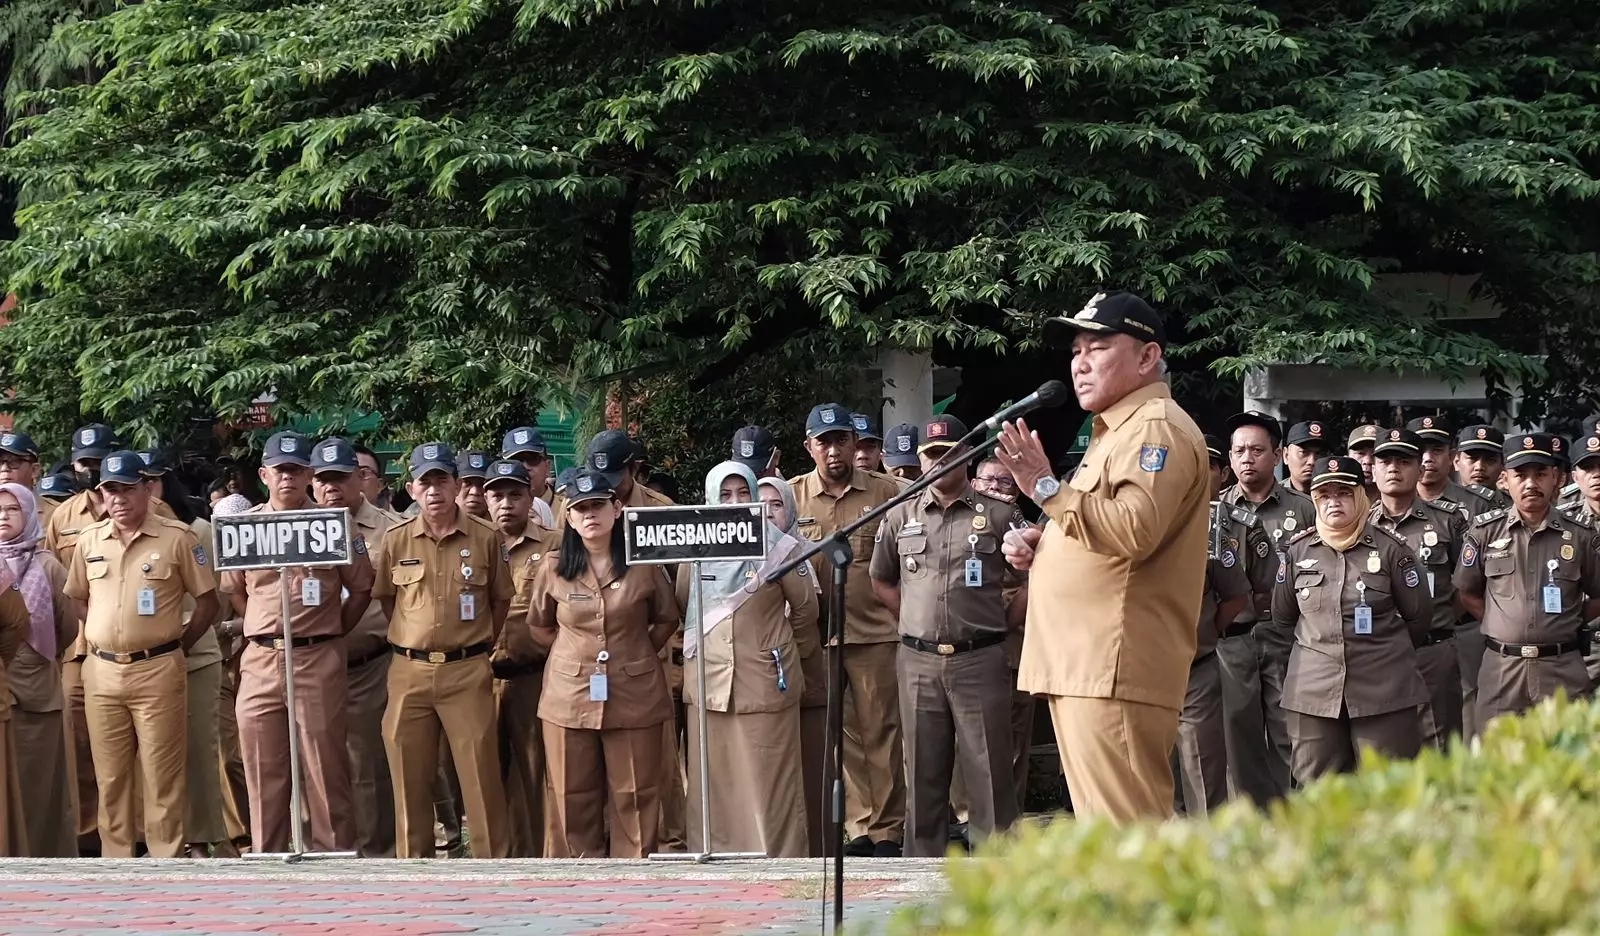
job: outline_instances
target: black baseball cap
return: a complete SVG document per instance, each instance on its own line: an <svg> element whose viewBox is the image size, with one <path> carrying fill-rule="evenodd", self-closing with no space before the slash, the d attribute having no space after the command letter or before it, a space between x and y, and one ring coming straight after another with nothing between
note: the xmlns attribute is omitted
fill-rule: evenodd
<svg viewBox="0 0 1600 936"><path fill-rule="evenodd" d="M40 479L38 487L39 493L44 496L66 498L79 491L76 479L73 475L61 472L46 475Z"/></svg>
<svg viewBox="0 0 1600 936"><path fill-rule="evenodd" d="M1079 312L1072 316L1057 316L1046 320L1044 324L1044 337L1047 344L1058 345L1070 344L1078 331L1127 334L1140 340L1165 345L1167 340L1165 329L1160 317L1141 297L1123 290L1096 293Z"/></svg>
<svg viewBox="0 0 1600 936"><path fill-rule="evenodd" d="M1212 462L1225 462L1225 457L1221 440L1216 436L1208 433L1203 435L1203 437L1208 454Z"/></svg>
<svg viewBox="0 0 1600 936"><path fill-rule="evenodd" d="M879 429L879 421L868 414L858 413L851 413L851 422L858 438L862 440L876 440L881 442L883 437Z"/></svg>
<svg viewBox="0 0 1600 936"><path fill-rule="evenodd" d="M513 428L503 436L501 458L508 458L523 454L548 454L547 445L539 429L531 426Z"/></svg>
<svg viewBox="0 0 1600 936"><path fill-rule="evenodd" d="M763 472L769 467L776 444L773 434L763 426L745 426L735 432L732 439L731 454L732 459L746 466L759 476Z"/></svg>
<svg viewBox="0 0 1600 936"><path fill-rule="evenodd" d="M1318 459L1310 486L1312 490L1327 484L1343 484L1359 488L1364 486L1364 475L1360 462L1348 456L1338 456Z"/></svg>
<svg viewBox="0 0 1600 936"><path fill-rule="evenodd" d="M945 414L936 416L925 425L921 435L922 441L918 448L918 452L941 452L952 447L969 433L968 427L954 416Z"/></svg>
<svg viewBox="0 0 1600 936"><path fill-rule="evenodd" d="M311 443L304 435L290 431L273 434L268 440L262 459L262 464L269 467L284 464L288 464L303 467L310 467Z"/></svg>
<svg viewBox="0 0 1600 936"><path fill-rule="evenodd" d="M1464 427L1457 435L1457 451L1488 451L1496 453L1502 452L1505 438L1501 431L1488 424L1477 424Z"/></svg>
<svg viewBox="0 0 1600 936"><path fill-rule="evenodd" d="M890 468L909 467L919 464L918 451L920 432L917 426L909 423L901 423L890 428L885 436L883 448L883 459L885 466Z"/></svg>
<svg viewBox="0 0 1600 936"><path fill-rule="evenodd" d="M1375 424L1363 424L1356 427L1350 434L1347 441L1347 449L1353 450L1366 445L1376 445L1381 428Z"/></svg>
<svg viewBox="0 0 1600 936"><path fill-rule="evenodd" d="M137 452L144 464L143 473L147 478L154 478L163 476L172 471L172 466L164 453L159 450L141 450Z"/></svg>
<svg viewBox="0 0 1600 936"><path fill-rule="evenodd" d="M570 466L563 469L557 474L553 483L553 488L557 495L564 496L573 479L581 469L577 466Z"/></svg>
<svg viewBox="0 0 1600 936"><path fill-rule="evenodd" d="M1374 448L1374 456L1395 455L1405 457L1419 457L1424 440L1418 433L1409 429L1394 428L1381 431L1379 439Z"/></svg>
<svg viewBox="0 0 1600 936"><path fill-rule="evenodd" d="M615 487L607 473L588 469L580 469L574 473L565 495L569 506L591 500L615 498Z"/></svg>
<svg viewBox="0 0 1600 936"><path fill-rule="evenodd" d="M1256 411L1245 411L1229 417L1225 424L1230 439L1233 432L1243 426L1251 425L1260 427L1267 431L1274 445L1278 445L1283 437L1282 425L1277 419L1267 414Z"/></svg>
<svg viewBox="0 0 1600 936"><path fill-rule="evenodd" d="M74 434L71 455L72 461L102 459L108 455L117 443L116 435L110 427L103 424L96 423L79 428Z"/></svg>
<svg viewBox="0 0 1600 936"><path fill-rule="evenodd" d="M585 464L588 470L605 474L612 491L620 484L629 463L642 458L642 450L623 430L609 429L596 434L586 446Z"/></svg>
<svg viewBox="0 0 1600 936"><path fill-rule="evenodd" d="M314 448L312 466L316 474L331 473L352 474L358 469L359 463L355 449L347 440L337 437L332 437L319 442Z"/></svg>
<svg viewBox="0 0 1600 936"><path fill-rule="evenodd" d="M1333 431L1326 423L1319 420L1311 420L1296 423L1292 425L1285 439L1285 444L1311 448L1315 447L1326 450L1329 446Z"/></svg>
<svg viewBox="0 0 1600 936"><path fill-rule="evenodd" d="M23 457L31 461L37 461L39 457L39 450L33 439L26 433L10 431L0 432L0 451L6 452Z"/></svg>
<svg viewBox="0 0 1600 936"><path fill-rule="evenodd" d="M1443 443L1447 445L1452 442L1453 435L1446 422L1443 418L1435 416L1424 416L1410 420L1405 427L1419 436L1422 442L1433 444Z"/></svg>
<svg viewBox="0 0 1600 936"><path fill-rule="evenodd" d="M1505 466L1509 468L1532 464L1539 464L1559 467L1564 464L1564 456L1557 454L1557 447L1554 442L1555 437L1548 433L1534 432L1510 436L1506 439L1502 447Z"/></svg>
<svg viewBox="0 0 1600 936"><path fill-rule="evenodd" d="M836 403L825 403L813 407L808 416L806 424L806 438L814 438L827 432L838 431L855 432L854 423L848 410Z"/></svg>
<svg viewBox="0 0 1600 936"><path fill-rule="evenodd" d="M102 487L111 483L130 485L144 481L144 461L136 451L120 450L108 453L101 461L98 486Z"/></svg>
<svg viewBox="0 0 1600 936"><path fill-rule="evenodd" d="M457 471L455 451L448 445L440 442L430 442L414 447L408 456L408 465L410 476L414 479L419 479L429 472L441 471L455 478Z"/></svg>
<svg viewBox="0 0 1600 936"><path fill-rule="evenodd" d="M1579 465L1595 457L1600 457L1600 436L1592 433L1583 437L1581 441L1573 447L1572 458L1572 464Z"/></svg>
<svg viewBox="0 0 1600 936"><path fill-rule="evenodd" d="M1568 465L1569 461L1570 446L1567 439L1562 434L1551 434L1551 448L1552 452L1560 461L1562 466Z"/></svg>
<svg viewBox="0 0 1600 936"><path fill-rule="evenodd" d="M526 467L522 462L515 459L501 459L494 462L488 467L485 488L492 488L495 484L512 483L531 488L531 479Z"/></svg>
<svg viewBox="0 0 1600 936"><path fill-rule="evenodd" d="M464 479L485 479L491 459L486 452L475 450L459 452L456 459L458 477Z"/></svg>

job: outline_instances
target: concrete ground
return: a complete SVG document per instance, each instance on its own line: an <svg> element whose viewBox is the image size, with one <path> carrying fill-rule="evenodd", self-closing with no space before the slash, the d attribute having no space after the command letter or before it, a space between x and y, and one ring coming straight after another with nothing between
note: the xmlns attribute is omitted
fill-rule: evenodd
<svg viewBox="0 0 1600 936"><path fill-rule="evenodd" d="M277 860L0 860L0 935L52 934L148 936L239 933L412 936L479 934L486 936L555 936L559 934L821 934L827 909L822 900L824 880L832 881L821 860L737 862L703 864L617 861L404 861L308 860L289 865ZM941 893L940 861L848 859L846 870L846 923L852 934L876 932L897 908L930 902Z"/></svg>

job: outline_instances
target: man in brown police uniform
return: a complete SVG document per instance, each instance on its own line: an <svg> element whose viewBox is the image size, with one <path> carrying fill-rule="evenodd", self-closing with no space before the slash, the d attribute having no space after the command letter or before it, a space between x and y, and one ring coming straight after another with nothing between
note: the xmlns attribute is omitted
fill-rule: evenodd
<svg viewBox="0 0 1600 936"><path fill-rule="evenodd" d="M1510 499L1498 488L1504 468L1503 448L1504 434L1486 423L1465 426L1457 435L1454 462L1458 483L1475 499L1466 502L1470 520L1495 509L1509 507ZM1480 622L1472 614L1463 614L1457 628L1456 645L1463 686L1463 732L1468 739L1479 734L1477 680L1482 667L1485 648Z"/></svg>
<svg viewBox="0 0 1600 936"><path fill-rule="evenodd" d="M1381 428L1375 424L1362 424L1351 431L1347 443L1347 454L1362 466L1364 487L1371 501L1377 502L1378 496L1372 477L1374 459L1373 453Z"/></svg>
<svg viewBox="0 0 1600 936"><path fill-rule="evenodd" d="M143 460L132 451L108 453L100 467L99 484L108 518L85 527L75 535L65 595L82 604L85 641L90 655L82 668L85 709L99 795L98 823L102 852L109 857L132 857L134 841L133 775L137 769L145 781L144 832L151 856L178 857L183 850L186 785L186 675L182 652L215 623L219 610L212 573L202 565L205 555L189 526L151 514L149 493L142 479ZM182 619L185 595L194 597L195 606L187 627Z"/></svg>
<svg viewBox="0 0 1600 936"><path fill-rule="evenodd" d="M1416 434L1421 445L1420 470L1416 494L1425 502L1438 504L1446 510L1464 511L1469 518L1488 511L1496 505L1488 492L1470 490L1452 480L1453 462L1453 435L1444 418L1435 416L1426 416L1410 420L1406 426L1407 430Z"/></svg>
<svg viewBox="0 0 1600 936"><path fill-rule="evenodd" d="M902 850L906 795L899 704L897 664L899 633L894 613L875 595L869 572L877 523L867 525L851 536L852 567L847 580L844 664L849 703L856 711L857 738L847 732L844 765L847 834L852 838L846 854L858 856L900 857ZM789 480L797 498L797 531L812 541L822 540L898 494L899 486L888 476L860 470L854 464L857 442L849 411L835 402L813 407L806 424L807 450L816 466L814 471ZM819 557L815 566L821 582L831 581L832 574ZM838 622L831 622L829 632L837 640Z"/></svg>
<svg viewBox="0 0 1600 936"><path fill-rule="evenodd" d="M1331 429L1319 419L1294 423L1284 440L1284 462L1287 472L1285 486L1298 493L1309 497L1309 489L1317 458L1330 450Z"/></svg>
<svg viewBox="0 0 1600 936"><path fill-rule="evenodd" d="M492 656L500 734L500 750L510 828L510 858L544 858L545 821L544 794L545 785L542 728L537 712L544 673L543 658L536 655L533 641L508 641L510 628L526 628L533 581L543 555L557 548L558 534L535 523L530 516L531 487L528 474L522 462L504 459L490 464L485 489L491 516L501 534L515 591L507 617L508 623Z"/></svg>
<svg viewBox="0 0 1600 936"><path fill-rule="evenodd" d="M1474 519L1465 540L1455 582L1467 611L1481 620L1486 650L1478 680L1479 726L1499 715L1517 713L1562 690L1573 697L1587 695L1592 687L1581 653L1579 632L1584 623L1600 614L1600 534L1586 521L1561 514L1553 508L1562 461L1551 434L1539 432L1509 437L1503 446L1507 483L1514 503L1510 509L1498 508Z"/></svg>
<svg viewBox="0 0 1600 936"><path fill-rule="evenodd" d="M420 445L410 454L411 494L420 506L418 515L388 530L375 557L375 594L390 619L389 639L395 657L390 664L384 736L395 787L398 858L427 857L434 853L432 792L438 769L440 731L449 741L461 788L474 856L504 859L509 850L499 758L490 655L501 632L513 590L500 543L493 529L459 510L455 455L448 446L437 442Z"/></svg>
<svg viewBox="0 0 1600 936"><path fill-rule="evenodd" d="M942 857L948 846L948 812L954 763L960 761L969 817L968 834L974 843L1011 826L1018 814L1011 762L1011 684L1004 647L1010 629L1020 626L1026 602L1008 602L1005 586L1018 579L999 550L999 540L1017 515L1015 506L979 493L967 481L965 469L957 469L933 484L917 498L890 511L879 525L870 568L875 595L898 617L901 646L898 651L899 701L909 785L904 852L907 857ZM952 416L939 416L925 427L919 455L927 472L967 434L967 427Z"/></svg>
<svg viewBox="0 0 1600 936"><path fill-rule="evenodd" d="M1037 437L1022 420L1003 426L999 443L1020 488L1031 495L1050 521L1046 528L1008 533L1005 553L1015 566L1032 569L1020 688L1048 696L1074 809L1080 817L1105 816L1118 823L1173 815L1174 793L1170 760L1197 643L1196 625L1202 604L1210 495L1208 461L1201 431L1173 399L1164 378L1165 329L1158 314L1137 296L1119 291L1095 295L1077 315L1048 320L1046 338L1051 344L1072 336L1072 381L1080 406L1094 414L1092 440L1069 486L1061 486Z"/></svg>
<svg viewBox="0 0 1600 936"><path fill-rule="evenodd" d="M283 670L285 640L282 610L282 577L278 568L225 572L222 587L244 619L245 646L241 656L237 702L238 728L249 796L253 841L258 852L285 852L291 843L289 753L289 730L297 730L313 850L346 851L355 845L354 817L346 741L347 671L342 638L356 626L370 602L374 575L364 539L351 530L352 563L342 566L290 569L288 586L297 712L287 710ZM299 434L282 431L269 438L259 474L270 499L243 515L263 519L276 512L311 508L307 493L312 477L312 442Z"/></svg>
<svg viewBox="0 0 1600 936"><path fill-rule="evenodd" d="M1370 521L1404 541L1414 553L1430 603L1430 629L1416 652L1417 665L1430 697L1423 710L1423 742L1444 751L1452 735L1459 736L1462 730L1462 690L1455 636L1458 609L1452 575L1466 534L1467 514L1453 502L1440 497L1430 502L1420 494L1421 454L1429 445L1419 433L1406 428L1385 430L1375 448L1374 476L1381 498L1372 508Z"/></svg>
<svg viewBox="0 0 1600 936"><path fill-rule="evenodd" d="M392 782L382 736L382 721L387 698L386 684L391 654L387 639L388 622L378 601L370 601L356 625L343 639L347 689L346 738L356 851L363 857L393 857L395 852L395 821ZM401 518L371 504L364 496L358 451L342 438L329 438L314 446L312 458L313 486L318 506L350 510L352 538L359 536L370 551Z"/></svg>

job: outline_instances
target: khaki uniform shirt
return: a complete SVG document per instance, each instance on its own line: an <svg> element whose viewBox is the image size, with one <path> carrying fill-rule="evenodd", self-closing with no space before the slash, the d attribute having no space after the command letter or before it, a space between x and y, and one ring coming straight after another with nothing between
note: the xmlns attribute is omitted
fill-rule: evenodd
<svg viewBox="0 0 1600 936"><path fill-rule="evenodd" d="M659 567L640 565L613 571L605 582L597 580L591 570L573 582L557 576L559 553L545 553L536 575L527 619L536 645L549 655L538 714L546 722L567 728L592 730L652 727L673 720L674 712L659 654L681 622L671 584ZM591 701L592 676L605 676L607 701Z"/></svg>
<svg viewBox="0 0 1600 936"><path fill-rule="evenodd" d="M387 634L389 623L378 600L374 599L369 604L358 624L343 640L348 660L359 662L385 649L388 645ZM404 521L399 515L375 506L363 499L359 507L350 511L354 534L358 532L368 546L370 564L372 548L381 543L384 535L390 528Z"/></svg>
<svg viewBox="0 0 1600 936"><path fill-rule="evenodd" d="M1422 576L1424 589L1431 601L1430 629L1452 631L1459 616L1455 603L1456 595L1453 576L1466 533L1467 522L1463 512L1423 501L1419 498L1414 501L1409 511L1398 517L1388 516L1381 503L1374 506L1369 517L1371 522L1404 540L1416 556Z"/></svg>
<svg viewBox="0 0 1600 936"><path fill-rule="evenodd" d="M706 639L706 707L708 711L742 713L782 711L799 705L809 683L802 671L801 660L816 652L820 644L818 629L819 602L809 564L802 564L775 583L763 583L726 619L719 623ZM689 575L681 575L676 586L679 612L687 613L691 581ZM688 678L683 688L685 702L698 704L700 700L694 678ZM780 668L785 682L781 689L779 683ZM686 663L686 672L694 665Z"/></svg>
<svg viewBox="0 0 1600 936"><path fill-rule="evenodd" d="M561 535L530 521L515 542L505 547L514 590L506 625L492 657L493 662L530 666L543 662L543 652L533 644L529 632L529 609L532 603L534 582L544 554L556 551Z"/></svg>
<svg viewBox="0 0 1600 936"><path fill-rule="evenodd" d="M1582 620L1585 597L1600 596L1600 538L1592 524L1551 510L1537 526L1529 527L1515 510L1496 509L1475 519L1467 533L1455 579L1456 587L1466 594L1484 596L1483 635L1511 644L1552 644L1576 640ZM1552 583L1559 587L1560 612L1544 612L1543 588Z"/></svg>
<svg viewBox="0 0 1600 936"><path fill-rule="evenodd" d="M63 592L67 576L66 570L52 554L41 549L31 560L43 568L51 584L57 653L53 660L41 656L26 642L31 626L24 630L14 658L8 668L12 706L31 713L60 712L64 707L60 659L71 647L78 634L78 623ZM20 595L16 590L6 590Z"/></svg>
<svg viewBox="0 0 1600 936"><path fill-rule="evenodd" d="M214 592L216 583L207 558L191 528L177 521L158 517L151 512L126 547L119 538L110 519L95 523L78 532L64 592L70 597L88 603L83 632L88 645L110 652L137 652L183 638L185 596L199 597ZM154 594L154 614L139 615L139 593L148 587Z"/></svg>
<svg viewBox="0 0 1600 936"><path fill-rule="evenodd" d="M797 523L796 532L814 542L822 540L898 494L900 487L886 475L855 469L841 498L825 491L819 472L814 471L789 480L796 496ZM875 535L880 521L868 524L850 537L853 558L847 581L845 635L847 643L860 644L898 642L898 624L894 616L874 594L869 577ZM826 561L819 555L813 562L813 572L828 580L832 576Z"/></svg>
<svg viewBox="0 0 1600 936"><path fill-rule="evenodd" d="M900 587L899 633L933 643L961 642L1007 632L1007 601L1003 591L1016 577L999 549L1000 539L1017 515L1015 506L986 496L969 487L947 507L941 507L930 490L890 511L879 527L870 567L871 578ZM978 559L981 570L978 586L968 586L966 568L969 559Z"/></svg>
<svg viewBox="0 0 1600 936"><path fill-rule="evenodd" d="M1246 570L1250 563L1250 547L1246 544L1252 539L1264 546L1268 542L1260 524L1252 517L1249 526L1231 518L1225 523L1220 552L1208 558L1197 636L1196 661L1214 652L1222 633L1216 618L1218 605L1231 599L1252 594L1256 589ZM1263 568L1267 563L1258 559L1251 568Z"/></svg>
<svg viewBox="0 0 1600 936"><path fill-rule="evenodd" d="M387 639L394 645L415 650L453 651L496 640L493 605L511 600L513 589L498 532L490 525L458 509L455 526L437 541L428 532L420 515L388 529L373 559L373 598L394 600ZM463 619L465 596L471 596L471 619Z"/></svg>
<svg viewBox="0 0 1600 936"><path fill-rule="evenodd" d="M293 567L289 569L289 605L291 617L291 634L294 638L343 636L342 612L344 598L347 593L372 592L374 575L366 541L358 530L351 530L352 563L343 566ZM282 576L277 568L227 572L223 576L222 591L227 594L244 593L246 602L243 633L247 637L283 637ZM318 603L305 605L306 582L315 579ZM267 503L244 512L253 515L274 513Z"/></svg>
<svg viewBox="0 0 1600 936"><path fill-rule="evenodd" d="M1404 540L1369 523L1360 541L1342 554L1324 543L1314 528L1292 539L1273 594L1272 625L1293 636L1293 648L1288 663L1282 699L1283 710L1335 719L1346 709L1350 717L1366 717L1412 708L1428 701L1427 691L1417 668L1415 652L1429 628L1431 607L1414 554ZM1356 633L1356 609L1363 601L1371 610L1371 634Z"/></svg>
<svg viewBox="0 0 1600 936"><path fill-rule="evenodd" d="M1071 483L1040 506L1051 521L1042 535L1030 575L1030 595L1019 688L1036 694L1118 699L1176 709L1182 708L1197 639L1196 625L1202 601L1209 520L1209 461L1201 431L1171 397L1169 387L1159 382L1134 391L1094 417L1091 442Z"/></svg>
<svg viewBox="0 0 1600 936"><path fill-rule="evenodd" d="M185 655L186 671L191 673L223 661L222 649L214 626L207 628ZM188 525L196 536L199 548L206 558L205 567L211 572L214 586L220 589L222 576L215 566L213 527L207 519L197 518ZM195 606L194 596L185 596L183 604L185 627L190 622Z"/></svg>
<svg viewBox="0 0 1600 936"><path fill-rule="evenodd" d="M78 537L87 527L104 519L105 514L96 508L89 491L79 491L52 509L44 527L44 544L66 568L70 568ZM170 507L159 498L151 498L149 510L154 515L177 521ZM86 655L87 646L80 632L66 659L80 659Z"/></svg>

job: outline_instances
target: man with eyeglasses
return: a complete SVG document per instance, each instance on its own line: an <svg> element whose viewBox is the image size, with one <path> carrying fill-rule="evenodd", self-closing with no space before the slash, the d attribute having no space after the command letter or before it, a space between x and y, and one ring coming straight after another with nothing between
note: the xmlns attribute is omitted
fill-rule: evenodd
<svg viewBox="0 0 1600 936"><path fill-rule="evenodd" d="M973 482L973 486L982 493L1010 502L1014 501L1019 492L1016 482L1010 473L998 459L990 457L979 462Z"/></svg>
<svg viewBox="0 0 1600 936"><path fill-rule="evenodd" d="M15 483L34 490L39 480L39 449L30 436L24 433L6 431L0 433L0 483ZM51 515L58 505L47 497L37 497L37 504L41 528L48 524Z"/></svg>
<svg viewBox="0 0 1600 936"><path fill-rule="evenodd" d="M539 429L530 425L513 429L504 435L500 458L521 462L527 470L532 494L531 515L538 524L549 531L558 528L553 507L555 494L550 481L552 466L547 445Z"/></svg>
<svg viewBox="0 0 1600 936"><path fill-rule="evenodd" d="M359 482L360 493L367 503L378 509L387 511L391 509L391 492L386 484L382 462L373 450L363 445L354 445L357 461L356 477Z"/></svg>

